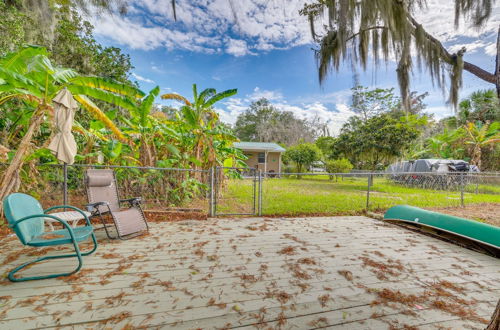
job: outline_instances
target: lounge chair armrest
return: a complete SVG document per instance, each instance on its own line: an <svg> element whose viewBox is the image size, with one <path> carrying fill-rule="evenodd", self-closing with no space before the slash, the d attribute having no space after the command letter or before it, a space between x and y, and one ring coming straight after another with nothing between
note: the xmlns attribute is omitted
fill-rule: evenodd
<svg viewBox="0 0 500 330"><path fill-rule="evenodd" d="M127 202L131 205L130 206L140 205L142 202L142 198L140 197L133 197L135 198L123 199L118 202L122 203Z"/></svg>
<svg viewBox="0 0 500 330"><path fill-rule="evenodd" d="M98 206L107 206L109 209L109 203L106 201L101 201L103 202L90 203L85 205L86 208L89 212L93 213L95 209L96 210Z"/></svg>
<svg viewBox="0 0 500 330"><path fill-rule="evenodd" d="M90 221L87 215L80 209L76 207L72 206L65 205L61 205L59 206L54 206L44 210L44 212L46 215L48 211L49 212L56 209L60 209L62 208L67 209L71 209L80 213L84 218L88 226L92 226L91 225Z"/></svg>

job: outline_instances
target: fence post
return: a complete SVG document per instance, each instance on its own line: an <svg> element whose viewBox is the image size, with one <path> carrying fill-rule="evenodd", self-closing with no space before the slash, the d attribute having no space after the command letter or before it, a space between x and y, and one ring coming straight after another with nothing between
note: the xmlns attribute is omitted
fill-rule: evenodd
<svg viewBox="0 0 500 330"><path fill-rule="evenodd" d="M258 216L262 216L262 190L263 192L262 185L263 183L262 170L259 169L259 173L258 198Z"/></svg>
<svg viewBox="0 0 500 330"><path fill-rule="evenodd" d="M214 207L214 198L215 200L214 191L214 167L211 167L210 170L210 176L209 180L210 184L209 189L209 213L210 217L214 217L215 216Z"/></svg>
<svg viewBox="0 0 500 330"><path fill-rule="evenodd" d="M67 183L68 178L67 167L67 163L64 162L63 167L63 205L68 205L68 200ZM64 211L66 211L66 208L64 208Z"/></svg>
<svg viewBox="0 0 500 330"><path fill-rule="evenodd" d="M460 192L461 206L464 207L464 190L465 182L464 177L465 179L465 173L462 173L461 176Z"/></svg>
<svg viewBox="0 0 500 330"><path fill-rule="evenodd" d="M372 182L372 178L373 180L372 174L369 174L368 179L367 187L367 191L366 208L367 212L369 209L370 193L370 189Z"/></svg>

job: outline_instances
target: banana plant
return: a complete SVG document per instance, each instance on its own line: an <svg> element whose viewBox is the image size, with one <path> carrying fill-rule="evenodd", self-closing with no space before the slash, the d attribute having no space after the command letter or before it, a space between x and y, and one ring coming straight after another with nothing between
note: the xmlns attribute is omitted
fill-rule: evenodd
<svg viewBox="0 0 500 330"><path fill-rule="evenodd" d="M466 133L464 138L464 142L471 147L471 163L481 168L481 163L482 149L488 145L492 145L496 143L500 143L500 122L495 122L491 123L487 122L485 124L468 122L463 128Z"/></svg>
<svg viewBox="0 0 500 330"><path fill-rule="evenodd" d="M39 129L41 125L53 111L52 100L62 88L66 88L73 93L75 100L80 104L82 108L88 111L107 126L119 140L125 141L125 137L115 124L110 120L91 99L97 99L116 106L132 111L136 105L135 100L143 97L144 93L134 87L119 83L104 78L82 76L71 69L55 67L49 59L47 51L44 47L27 46L14 53L8 54L0 59L0 104L15 100L17 100L34 109L30 118L28 128L21 140L12 161L1 179L0 200L20 186L19 173L34 135Z"/></svg>
<svg viewBox="0 0 500 330"><path fill-rule="evenodd" d="M157 166L159 161L172 156L177 157L179 153L178 149L171 143L176 141L177 133L165 124L166 119L155 115L152 111L154 106L154 100L159 95L160 89L157 85L142 99L138 102L136 108L131 113L131 118L121 118L127 127L125 132L134 138L138 142L134 144L139 155L139 161L142 166Z"/></svg>
<svg viewBox="0 0 500 330"><path fill-rule="evenodd" d="M193 84L193 102L189 101L184 97L177 94L165 94L161 96L161 99L182 101L185 104L180 108L185 126L184 137L191 142L191 147L194 152L193 157L201 163L192 162L195 168L201 167L205 169L222 163L224 159L219 158L216 141L224 141L224 148L226 143L231 144L238 139L222 129L220 124L218 115L213 109L213 105L219 101L236 94L238 90L234 89L227 90L219 93L213 88L208 88L199 93L196 84Z"/></svg>

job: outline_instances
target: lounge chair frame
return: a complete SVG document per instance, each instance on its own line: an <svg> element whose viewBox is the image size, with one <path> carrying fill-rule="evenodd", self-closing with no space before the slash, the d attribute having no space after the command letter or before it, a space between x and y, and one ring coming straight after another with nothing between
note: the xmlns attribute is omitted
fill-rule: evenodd
<svg viewBox="0 0 500 330"><path fill-rule="evenodd" d="M145 227L145 231L134 233L127 235L121 235L117 225L118 220L114 213L117 211L113 211L110 206L110 201L103 201L91 202L92 198L89 182L89 172L93 169L85 171L85 182L87 197L89 203L85 205L87 209L91 214L90 218L99 218L103 226L96 229L104 229L108 238L111 239L117 239L126 240L137 237L149 232L149 227L141 205L142 201L142 197L136 197L125 199L120 199L115 171L111 171L117 200L115 201L118 207L122 207L122 203L128 203L129 208L134 208L138 209L142 221L144 221ZM117 235L113 236L109 231L104 219L105 215L111 215L116 231ZM101 212L101 207L105 207L107 210Z"/></svg>

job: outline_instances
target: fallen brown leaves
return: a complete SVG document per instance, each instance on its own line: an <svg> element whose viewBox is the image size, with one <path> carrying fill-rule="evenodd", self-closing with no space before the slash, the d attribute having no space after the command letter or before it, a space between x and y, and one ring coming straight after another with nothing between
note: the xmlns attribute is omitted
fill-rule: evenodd
<svg viewBox="0 0 500 330"><path fill-rule="evenodd" d="M367 267L367 266L371 267L370 271L374 273L379 280L388 280L387 274L395 277L400 276L405 269L403 265L402 265L400 261L395 261L389 258L386 263L377 261L365 256L362 256L357 259L363 260L363 267Z"/></svg>
<svg viewBox="0 0 500 330"><path fill-rule="evenodd" d="M113 259L117 258L115 259L121 258L121 255L117 253L105 253L101 255L102 258L107 259Z"/></svg>
<svg viewBox="0 0 500 330"><path fill-rule="evenodd" d="M319 301L321 306L323 307L327 307L326 306L328 302L331 298L329 294L326 294L322 295L318 297L318 301Z"/></svg>
<svg viewBox="0 0 500 330"><path fill-rule="evenodd" d="M296 261L300 264L311 265L315 265L317 264L315 260L311 258L301 258Z"/></svg>
<svg viewBox="0 0 500 330"><path fill-rule="evenodd" d="M114 324L117 324L126 319L131 317L133 313L129 312L125 312L125 311L113 315L107 319L100 322L102 324L106 324L110 322Z"/></svg>
<svg viewBox="0 0 500 330"><path fill-rule="evenodd" d="M242 274L239 276L242 281L249 283L254 283L258 281L257 277L255 275L249 274Z"/></svg>
<svg viewBox="0 0 500 330"><path fill-rule="evenodd" d="M295 247L291 246L286 246L277 252L278 254L287 255L294 255L296 254Z"/></svg>
<svg viewBox="0 0 500 330"><path fill-rule="evenodd" d="M430 308L434 308L448 313L464 319L487 324L488 320L480 317L472 307L477 302L474 300L466 300L456 296L452 292L444 290L446 288L461 294L464 294L464 289L448 281L441 281L431 285L423 292L419 294L405 294L398 290L393 290L386 288L380 290L372 289L368 289L368 291L376 294L378 299L372 302L372 305L382 304L388 306L392 303L398 303L413 308L417 307L416 304L427 304ZM416 313L411 310L404 310L403 314L415 315Z"/></svg>
<svg viewBox="0 0 500 330"><path fill-rule="evenodd" d="M211 297L207 303L207 306L214 306L219 308L220 309L224 309L228 306L226 305L228 304L220 302L216 302L215 298Z"/></svg>
<svg viewBox="0 0 500 330"><path fill-rule="evenodd" d="M59 277L61 280L67 283L82 281L84 280L86 276L94 271L93 269L83 269L78 272L74 274L67 276L63 276Z"/></svg>
<svg viewBox="0 0 500 330"><path fill-rule="evenodd" d="M353 280L353 276L352 272L351 272L347 270L339 270L338 273L343 276L349 281L352 281Z"/></svg>
<svg viewBox="0 0 500 330"><path fill-rule="evenodd" d="M308 325L314 328L324 327L328 325L328 319L324 317L321 317L308 323Z"/></svg>

